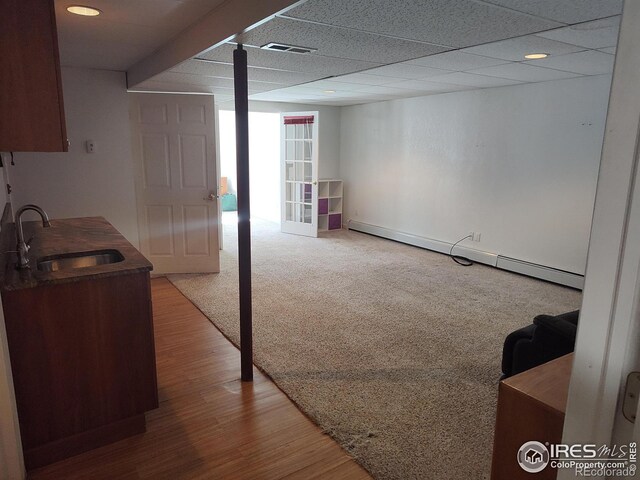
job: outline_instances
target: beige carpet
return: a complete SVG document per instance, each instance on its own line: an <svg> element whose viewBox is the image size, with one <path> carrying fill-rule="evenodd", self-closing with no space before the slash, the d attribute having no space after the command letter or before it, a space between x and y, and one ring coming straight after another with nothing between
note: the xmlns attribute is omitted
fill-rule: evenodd
<svg viewBox="0 0 640 480"><path fill-rule="evenodd" d="M580 292L483 266L460 267L443 255L354 232L335 232L316 239L281 234L277 225L257 220L253 221L254 354L256 364L269 374L297 405L347 449L377 479L478 479L489 478L502 341L510 331L530 323L536 313L559 314L579 307ZM169 279L236 343L239 338L235 231L226 227L225 251L221 252L222 273L211 275L172 275Z"/></svg>

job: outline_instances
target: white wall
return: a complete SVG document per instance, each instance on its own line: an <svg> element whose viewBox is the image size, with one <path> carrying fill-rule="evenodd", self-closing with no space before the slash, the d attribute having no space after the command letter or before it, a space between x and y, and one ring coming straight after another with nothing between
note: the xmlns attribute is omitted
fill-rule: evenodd
<svg viewBox="0 0 640 480"><path fill-rule="evenodd" d="M584 270L611 76L600 76L405 99L343 108L341 118L340 176L345 180L346 218L446 242L453 242L473 231L481 233L481 242L464 245L489 252L581 274Z"/></svg>
<svg viewBox="0 0 640 480"><path fill-rule="evenodd" d="M129 103L126 90L125 74L121 72L63 67L62 74L67 132L71 145L68 153L15 153L16 166L11 169L11 179L13 188L12 199L15 208L26 203L34 203L45 209L51 218L61 218L91 216L103 216L115 226L135 247L139 244L129 122ZM84 143L91 138L97 145L96 153L86 154Z"/></svg>

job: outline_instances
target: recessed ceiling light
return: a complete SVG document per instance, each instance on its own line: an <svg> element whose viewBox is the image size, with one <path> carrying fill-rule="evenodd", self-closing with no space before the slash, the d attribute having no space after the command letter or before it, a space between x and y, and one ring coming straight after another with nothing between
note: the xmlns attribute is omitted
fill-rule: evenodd
<svg viewBox="0 0 640 480"><path fill-rule="evenodd" d="M337 92L334 90L323 90L323 93L328 94L332 94Z"/></svg>
<svg viewBox="0 0 640 480"><path fill-rule="evenodd" d="M541 59L545 58L549 56L549 54L545 53L533 53L529 54L525 54L524 58L529 59Z"/></svg>
<svg viewBox="0 0 640 480"><path fill-rule="evenodd" d="M101 14L101 11L95 8L89 7L87 6L73 5L68 7L67 6L67 11L74 14L85 16L97 16Z"/></svg>

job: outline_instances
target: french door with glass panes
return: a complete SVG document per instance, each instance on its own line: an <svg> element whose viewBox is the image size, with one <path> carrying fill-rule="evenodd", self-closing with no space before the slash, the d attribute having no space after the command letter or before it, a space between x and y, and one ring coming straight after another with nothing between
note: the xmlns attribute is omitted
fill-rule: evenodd
<svg viewBox="0 0 640 480"><path fill-rule="evenodd" d="M318 225L317 205L318 191L317 183L318 165L318 112L297 112L281 114L281 193L282 202L281 225L281 232L314 237L317 237Z"/></svg>

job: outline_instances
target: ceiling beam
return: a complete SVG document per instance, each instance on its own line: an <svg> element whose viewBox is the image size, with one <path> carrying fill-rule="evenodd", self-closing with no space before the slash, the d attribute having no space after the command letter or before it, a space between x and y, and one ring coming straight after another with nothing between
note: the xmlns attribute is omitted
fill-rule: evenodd
<svg viewBox="0 0 640 480"><path fill-rule="evenodd" d="M213 48L227 41L236 35L255 27L267 21L277 14L301 4L307 0L228 0L215 8L200 20L182 32L168 43L161 47L152 54L131 67L127 72L127 85L131 88L195 56Z"/></svg>

